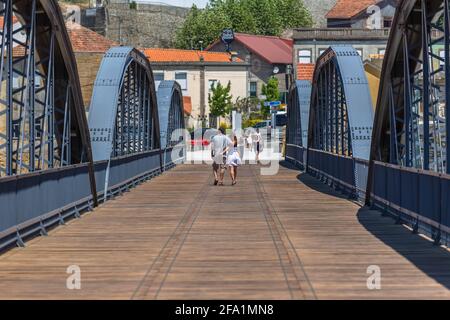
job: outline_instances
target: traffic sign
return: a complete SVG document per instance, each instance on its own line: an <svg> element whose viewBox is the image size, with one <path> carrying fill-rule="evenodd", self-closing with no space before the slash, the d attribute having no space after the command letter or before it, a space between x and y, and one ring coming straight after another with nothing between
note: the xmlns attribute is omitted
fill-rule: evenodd
<svg viewBox="0 0 450 320"><path fill-rule="evenodd" d="M281 102L279 101L272 101L271 103L270 101L270 106L273 107L279 107L281 106Z"/></svg>

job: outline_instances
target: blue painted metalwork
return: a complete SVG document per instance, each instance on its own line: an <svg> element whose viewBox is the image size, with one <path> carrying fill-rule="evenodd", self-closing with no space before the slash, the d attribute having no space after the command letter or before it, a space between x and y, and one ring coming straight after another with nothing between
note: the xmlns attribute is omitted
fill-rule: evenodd
<svg viewBox="0 0 450 320"><path fill-rule="evenodd" d="M373 122L373 109L367 80L361 58L355 49L350 46L332 46L319 57L314 74L313 91L312 89L308 135L307 171L328 183L334 184L336 188L346 192L360 200L364 201L367 183L368 163Z"/></svg>
<svg viewBox="0 0 450 320"><path fill-rule="evenodd" d="M309 140L308 147L313 149L326 151L334 154L350 156L365 160L369 159L373 121L373 111L368 84L361 58L356 50L350 46L332 46L319 57L314 75L313 89L311 99L311 105L309 127Z"/></svg>
<svg viewBox="0 0 450 320"><path fill-rule="evenodd" d="M450 149L447 140L449 134L450 62L450 17L448 0L429 1L425 0L402 0L395 17L384 63L373 133L369 179L366 202L397 217L398 221L410 224L416 232L420 231L429 234L437 244L441 242L443 236L448 237L450 229L449 191L450 171L448 158Z"/></svg>
<svg viewBox="0 0 450 320"><path fill-rule="evenodd" d="M306 163L306 151L308 139L308 130L309 118L310 100L312 87L310 81L303 80L301 81L297 81L291 86L289 94L287 112L288 122L286 132L286 159L295 163L303 167Z"/></svg>
<svg viewBox="0 0 450 320"><path fill-rule="evenodd" d="M175 130L180 129L185 129L183 98L182 91L180 85L174 81L161 81L157 93L158 108L160 129L161 146L164 148L174 146L180 143L183 136L177 136L175 140L172 136Z"/></svg>
<svg viewBox="0 0 450 320"><path fill-rule="evenodd" d="M112 158L149 151L160 147L160 139L157 102L153 74L148 60L142 52L130 47L113 47L105 55L100 66L95 83L89 114L89 125L94 161L108 160Z"/></svg>
<svg viewBox="0 0 450 320"><path fill-rule="evenodd" d="M28 1L0 0L0 14L4 19L0 29L0 82L6 84L0 87L0 128L5 131L0 133L0 176L16 175L79 163L85 160L92 163L88 130L77 72L76 64L63 18L57 1L32 0ZM13 22L14 16L19 22Z"/></svg>

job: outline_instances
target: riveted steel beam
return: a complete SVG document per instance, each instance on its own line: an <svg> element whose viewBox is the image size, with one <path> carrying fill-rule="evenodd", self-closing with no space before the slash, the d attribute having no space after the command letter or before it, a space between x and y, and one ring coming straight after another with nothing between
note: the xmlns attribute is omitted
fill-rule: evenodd
<svg viewBox="0 0 450 320"><path fill-rule="evenodd" d="M336 154L351 156L365 160L369 160L373 121L373 111L368 84L361 58L356 50L350 46L332 46L319 57L314 74L313 88L311 96L311 101L309 123L308 148L325 151Z"/></svg>
<svg viewBox="0 0 450 320"><path fill-rule="evenodd" d="M308 136L309 113L310 105L311 91L312 89L311 82L306 80L299 80L292 84L289 94L289 100L287 113L288 123L286 132L287 136L287 143L307 148Z"/></svg>
<svg viewBox="0 0 450 320"><path fill-rule="evenodd" d="M89 163L92 196L96 205L95 180L89 135L76 64L66 27L58 2L54 0L0 0L0 15L4 18L0 33L0 83L0 153L0 176L17 175L85 162Z"/></svg>
<svg viewBox="0 0 450 320"><path fill-rule="evenodd" d="M183 98L181 87L176 81L162 81L158 87L157 96L159 117L161 145L163 149L179 144L182 136L173 137L173 133L178 129L185 129Z"/></svg>

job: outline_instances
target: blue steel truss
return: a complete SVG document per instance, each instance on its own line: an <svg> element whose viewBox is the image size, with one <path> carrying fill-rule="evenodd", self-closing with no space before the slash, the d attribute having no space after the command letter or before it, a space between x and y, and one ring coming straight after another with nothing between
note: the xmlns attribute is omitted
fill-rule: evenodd
<svg viewBox="0 0 450 320"><path fill-rule="evenodd" d="M126 156L152 150L160 147L159 121L154 80L152 71L148 59L139 51L130 47L114 47L107 52L103 59L95 82L89 114L89 123L94 161L109 160L116 157Z"/></svg>
<svg viewBox="0 0 450 320"><path fill-rule="evenodd" d="M361 58L356 50L350 46L332 46L319 57L314 74L313 88L311 100L308 141L308 148L329 152L337 155L350 156L365 160L369 159L373 120L373 111L368 84Z"/></svg>
<svg viewBox="0 0 450 320"><path fill-rule="evenodd" d="M306 148L308 140L308 130L309 118L310 102L312 86L310 81L303 80L299 80L292 85L290 90L288 108L287 112L288 122L286 133L287 134L286 138L287 144L289 144Z"/></svg>
<svg viewBox="0 0 450 320"><path fill-rule="evenodd" d="M185 129L184 112L182 89L178 83L174 81L162 81L157 90L157 97L160 128L161 148L169 148L179 144L182 140L184 136L180 133L175 139L173 136L174 131L180 129Z"/></svg>
<svg viewBox="0 0 450 320"><path fill-rule="evenodd" d="M76 64L63 18L57 1L31 0L27 1L11 0L0 0L0 15L3 23L0 27L0 97L0 177L27 173L80 163L86 160L90 163L90 171L93 172L88 128L82 99Z"/></svg>
<svg viewBox="0 0 450 320"><path fill-rule="evenodd" d="M450 46L449 5L448 0L426 1L419 0L415 1L410 0L401 2L400 8L392 32L384 65L374 130L372 154L372 159L401 166L433 171L450 173L450 165L448 160L449 146L446 142L446 138L449 134L449 108L447 102L450 96L450 92L444 88L450 88Z"/></svg>
<svg viewBox="0 0 450 320"><path fill-rule="evenodd" d="M395 216L399 222L409 224L415 232L422 232L432 237L437 245L445 241L448 245L450 232L450 165L448 159L450 147L447 141L450 131L450 13L449 0L401 0L393 23L382 73L372 141L371 156L366 203Z"/></svg>

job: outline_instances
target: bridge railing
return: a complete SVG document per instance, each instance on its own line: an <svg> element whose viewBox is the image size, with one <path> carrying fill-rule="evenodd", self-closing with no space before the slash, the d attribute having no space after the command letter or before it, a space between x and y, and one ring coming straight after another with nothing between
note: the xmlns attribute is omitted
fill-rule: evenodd
<svg viewBox="0 0 450 320"><path fill-rule="evenodd" d="M448 196L450 193L450 175L442 174L434 172L411 168L402 167L395 165L374 161L373 174L376 178L373 183L370 201L372 206L397 217L398 221L412 226L415 232L421 232L430 235L438 244L444 234L446 238L450 233L450 200Z"/></svg>
<svg viewBox="0 0 450 320"><path fill-rule="evenodd" d="M23 239L34 234L46 234L48 228L58 224L63 224L66 219L79 217L81 213L92 209L92 197L87 163L27 174L0 178L0 251L4 248L14 244L23 245ZM172 167L183 159L183 155L172 160L172 147L164 150L155 150L112 159L109 168L108 198L121 193L141 182L151 178ZM98 199L105 199L105 179L108 168L108 161L99 161L94 164ZM163 155L167 155L164 162ZM173 153L177 156L181 153Z"/></svg>
<svg viewBox="0 0 450 320"><path fill-rule="evenodd" d="M312 149L308 149L307 166L307 172L328 183L332 184L335 188L348 194L353 198L361 202L365 201L367 181L369 165L368 161L347 156L339 155L320 150Z"/></svg>
<svg viewBox="0 0 450 320"><path fill-rule="evenodd" d="M90 207L92 198L87 164L80 164L28 174L0 178L0 248L16 243L23 245L22 238L40 231L45 234L45 228L56 223L62 223L66 217L76 215Z"/></svg>
<svg viewBox="0 0 450 320"><path fill-rule="evenodd" d="M307 158L307 149L301 146L293 144L287 144L286 147L286 159L301 169L304 170L306 166Z"/></svg>

